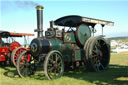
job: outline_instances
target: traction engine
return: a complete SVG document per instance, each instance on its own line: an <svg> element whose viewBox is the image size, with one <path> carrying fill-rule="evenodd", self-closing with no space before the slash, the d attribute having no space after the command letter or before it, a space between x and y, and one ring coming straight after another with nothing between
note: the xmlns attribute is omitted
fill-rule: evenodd
<svg viewBox="0 0 128 85"><path fill-rule="evenodd" d="M94 26L97 24L101 24L102 28L106 25L113 26L114 24L113 22L109 21L102 20L85 17L80 16L76 15L71 15L62 17L54 21L50 21L50 28L48 28L45 32L45 36L43 36L43 25L42 14L43 8L42 6L38 6L36 7L37 11L37 29L34 31L37 32L37 38L33 39L31 42L30 46L30 50L22 52L19 57L17 61L17 70L20 77L24 77L32 75L37 69L42 64L45 76L49 79L55 79L60 77L63 75L64 69L68 69L69 68L75 69L77 67L84 66L86 67L88 71L95 72L101 72L105 70L108 67L110 59L110 45L109 40L105 39L103 35L95 36L93 36L95 32ZM28 54L31 58L30 61L27 60ZM59 27L63 29L61 29L57 28ZM68 29L68 30L65 29L69 28Z"/></svg>

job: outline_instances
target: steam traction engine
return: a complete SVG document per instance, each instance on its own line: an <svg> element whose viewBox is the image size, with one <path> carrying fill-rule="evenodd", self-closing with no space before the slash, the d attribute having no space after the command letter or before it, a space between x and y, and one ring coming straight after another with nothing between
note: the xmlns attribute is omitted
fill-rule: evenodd
<svg viewBox="0 0 128 85"><path fill-rule="evenodd" d="M31 75L37 70L38 65L40 65L43 63L44 70L45 76L49 79L55 79L60 77L63 75L64 69L69 67L74 68L77 66L81 66L84 63L88 71L100 72L104 71L107 67L109 63L110 57L110 47L109 40L104 39L102 35L98 36L91 36L93 35L95 31L94 26L97 24L101 24L103 28L105 25L109 25L111 26L115 23L108 21L100 20L91 18L83 17L74 15L62 17L54 21L51 21L50 24L50 28L47 29L47 31L45 31L45 36L43 36L42 11L43 7L41 6L37 6L37 23L38 29L36 30L38 37L32 40L30 46L30 51L25 51L21 53L17 61L17 70L20 77L23 77ZM61 30L57 28L54 28L53 25L59 26L63 26L64 28ZM30 61L27 60L29 55L31 57ZM68 30L65 30L65 28L68 28Z"/></svg>
<svg viewBox="0 0 128 85"><path fill-rule="evenodd" d="M24 49L25 50L27 49L22 47L21 47L20 43L15 41L13 38L16 37L34 36L34 34L19 33L15 33L6 31L0 31L0 64L4 64L2 63L6 64L8 61L10 64L15 62L13 60L11 63L12 58L14 60L18 57L15 56L19 54L18 53L23 52L22 51ZM18 52L16 53L17 52L13 53L12 52L18 49L20 48L20 50L16 51ZM6 40L6 41L5 43L2 39ZM15 55L13 56L11 56L11 54ZM22 50L21 49L22 48Z"/></svg>

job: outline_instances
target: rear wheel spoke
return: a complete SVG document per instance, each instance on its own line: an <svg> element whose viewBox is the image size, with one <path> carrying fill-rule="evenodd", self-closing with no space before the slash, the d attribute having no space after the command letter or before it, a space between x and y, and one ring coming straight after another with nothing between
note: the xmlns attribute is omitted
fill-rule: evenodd
<svg viewBox="0 0 128 85"><path fill-rule="evenodd" d="M100 63L100 66L103 68L101 69L105 69L103 65Z"/></svg>
<svg viewBox="0 0 128 85"><path fill-rule="evenodd" d="M99 69L99 65L97 63L95 66L97 71L101 71Z"/></svg>

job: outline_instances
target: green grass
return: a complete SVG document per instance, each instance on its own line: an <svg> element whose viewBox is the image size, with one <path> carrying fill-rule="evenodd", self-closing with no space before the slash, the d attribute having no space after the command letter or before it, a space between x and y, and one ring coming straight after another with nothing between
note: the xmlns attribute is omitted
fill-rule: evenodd
<svg viewBox="0 0 128 85"><path fill-rule="evenodd" d="M125 40L120 40L123 42L128 42L128 39L123 39Z"/></svg>
<svg viewBox="0 0 128 85"><path fill-rule="evenodd" d="M37 74L31 77L23 78L19 78L19 76L18 76L15 68L13 67L0 67L0 85L128 85L128 54L121 54L112 53L109 67L106 71L99 73L93 72L89 72L85 69L83 68L77 69L74 71L65 72L63 76L63 77L60 78L55 80L47 80L44 75L45 74Z"/></svg>

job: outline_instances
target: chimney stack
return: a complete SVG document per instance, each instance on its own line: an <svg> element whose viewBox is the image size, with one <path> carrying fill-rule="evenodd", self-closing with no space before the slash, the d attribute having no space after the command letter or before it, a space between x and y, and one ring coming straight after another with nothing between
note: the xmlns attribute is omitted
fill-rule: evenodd
<svg viewBox="0 0 128 85"><path fill-rule="evenodd" d="M42 37L43 39L43 6L36 6L37 14L37 29L34 31L37 32L37 37L40 38Z"/></svg>

